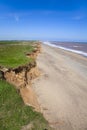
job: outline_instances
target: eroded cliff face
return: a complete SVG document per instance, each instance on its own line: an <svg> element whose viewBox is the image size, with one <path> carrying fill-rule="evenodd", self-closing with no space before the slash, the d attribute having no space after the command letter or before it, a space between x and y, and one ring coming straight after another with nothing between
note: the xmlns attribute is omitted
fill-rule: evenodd
<svg viewBox="0 0 87 130"><path fill-rule="evenodd" d="M34 45L35 47L33 51L34 52L28 53L25 55L28 56L34 59L36 59L36 57L37 57L40 52L41 54L41 44L40 43L36 45Z"/></svg>
<svg viewBox="0 0 87 130"><path fill-rule="evenodd" d="M35 76L35 72L32 73L34 74L30 73L32 69L35 71L37 67L36 68L36 64L35 60L34 62L27 64L28 65L17 67L19 68L11 69L9 70L4 73L4 78L5 76L6 81L16 86L17 89L21 89L23 87L27 87L25 86L31 82L31 79L34 79L32 78L37 76ZM33 77L31 76L33 75Z"/></svg>
<svg viewBox="0 0 87 130"><path fill-rule="evenodd" d="M36 95L32 88L32 83L31 83L33 79L34 79L40 75L40 73L37 67L36 61L35 60L37 56L41 51L41 45L39 44L38 43L34 51L30 54L28 55L27 53L26 55L33 58L34 60L34 61L30 63L23 66L20 66L16 68L10 69L5 68L1 67L0 68L0 79L4 79L11 84L13 84L16 88L19 94L20 93L21 95L23 100L26 105L29 105L33 107L38 111L40 111L40 109L37 99Z"/></svg>

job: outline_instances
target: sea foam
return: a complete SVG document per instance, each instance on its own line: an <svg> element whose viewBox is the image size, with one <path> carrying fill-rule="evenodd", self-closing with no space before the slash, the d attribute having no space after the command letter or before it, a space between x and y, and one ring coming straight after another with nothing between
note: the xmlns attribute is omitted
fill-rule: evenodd
<svg viewBox="0 0 87 130"><path fill-rule="evenodd" d="M53 47L62 49L68 51L82 55L86 57L87 57L87 53L83 52L84 51L75 50L64 47L52 44L51 42L42 42L42 43Z"/></svg>

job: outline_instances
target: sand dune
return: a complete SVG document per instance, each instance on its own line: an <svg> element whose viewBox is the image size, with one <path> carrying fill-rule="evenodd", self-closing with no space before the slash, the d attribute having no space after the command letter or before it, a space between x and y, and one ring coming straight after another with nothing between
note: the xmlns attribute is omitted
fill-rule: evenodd
<svg viewBox="0 0 87 130"><path fill-rule="evenodd" d="M37 95L39 103L41 107L43 113L45 117L49 122L51 126L52 126L57 130L86 130L87 128L87 58L80 56L80 55L69 52L59 49L47 46L48 45L42 45L42 53L38 56L37 61L38 66L40 70L42 73L40 77L39 78L34 80L33 87Z"/></svg>

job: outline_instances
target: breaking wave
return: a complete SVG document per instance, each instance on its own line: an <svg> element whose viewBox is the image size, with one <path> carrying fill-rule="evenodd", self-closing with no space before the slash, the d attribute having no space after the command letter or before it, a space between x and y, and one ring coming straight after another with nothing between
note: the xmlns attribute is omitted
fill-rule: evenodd
<svg viewBox="0 0 87 130"><path fill-rule="evenodd" d="M87 53L83 52L84 51L75 50L64 47L52 44L51 42L42 42L42 43L53 47L62 49L68 51L82 55L86 57L87 57Z"/></svg>

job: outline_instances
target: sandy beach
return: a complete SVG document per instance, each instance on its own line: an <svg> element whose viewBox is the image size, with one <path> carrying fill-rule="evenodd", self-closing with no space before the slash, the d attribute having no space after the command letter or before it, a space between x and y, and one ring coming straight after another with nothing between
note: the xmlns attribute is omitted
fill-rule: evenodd
<svg viewBox="0 0 87 130"><path fill-rule="evenodd" d="M56 48L51 47L43 44L42 47L42 52L37 58L37 65L41 72L41 76L34 80L33 83L33 88L35 91L37 95L38 100L41 108L41 110L44 116L49 122L50 125L56 129L54 130L86 130L87 128L87 58L84 57L80 55L69 52Z"/></svg>

